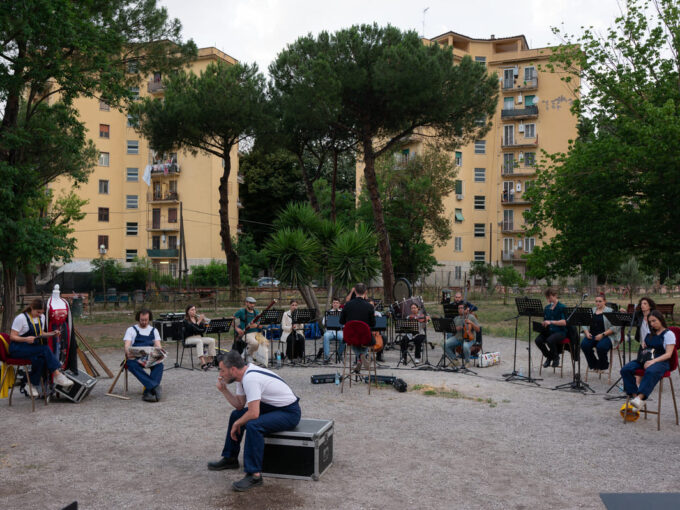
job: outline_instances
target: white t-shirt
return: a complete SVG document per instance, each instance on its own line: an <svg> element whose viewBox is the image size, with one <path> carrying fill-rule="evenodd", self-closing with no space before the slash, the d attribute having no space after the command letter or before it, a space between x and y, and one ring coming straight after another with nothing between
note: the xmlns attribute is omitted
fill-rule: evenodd
<svg viewBox="0 0 680 510"><path fill-rule="evenodd" d="M259 399L262 403L278 407L284 407L295 402L297 398L288 385L284 382L275 374L269 370L249 364L241 382L236 381L236 395L245 395L247 404L248 403ZM256 372L250 373L252 369L274 375L275 377Z"/></svg>
<svg viewBox="0 0 680 510"><path fill-rule="evenodd" d="M666 330L664 334L664 347L668 346L669 345L675 345L676 343L676 338L674 333L670 330Z"/></svg>
<svg viewBox="0 0 680 510"><path fill-rule="evenodd" d="M124 341L131 341L133 346L134 345L137 334L134 328L136 327L140 334L148 336L151 332L153 328L154 334L154 341L161 341L161 339L157 329L150 325L144 328L140 328L138 325L133 327L129 327L126 331L124 338Z"/></svg>
<svg viewBox="0 0 680 510"><path fill-rule="evenodd" d="M31 336L35 336L35 329L31 327L29 329L29 325L26 319L26 314L22 313L15 317L11 327L12 330L17 331L20 336L31 330ZM45 329L45 317L42 313L39 319L44 333ZM36 327L39 335L40 331L40 326L38 326L38 319L34 318L33 322ZM27 315L30 317L30 314Z"/></svg>

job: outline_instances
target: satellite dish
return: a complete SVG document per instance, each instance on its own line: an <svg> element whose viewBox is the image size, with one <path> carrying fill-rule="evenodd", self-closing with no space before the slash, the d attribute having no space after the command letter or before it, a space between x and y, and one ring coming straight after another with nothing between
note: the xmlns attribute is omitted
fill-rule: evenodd
<svg viewBox="0 0 680 510"><path fill-rule="evenodd" d="M412 288L410 282L405 278L398 278L394 284L393 289L393 295L396 301L401 300L409 298L412 296Z"/></svg>

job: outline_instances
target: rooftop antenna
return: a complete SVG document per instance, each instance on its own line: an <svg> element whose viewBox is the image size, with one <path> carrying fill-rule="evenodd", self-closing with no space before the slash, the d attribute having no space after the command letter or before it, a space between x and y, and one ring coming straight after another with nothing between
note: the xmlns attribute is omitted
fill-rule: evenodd
<svg viewBox="0 0 680 510"><path fill-rule="evenodd" d="M425 16L427 12L429 9L429 7L427 7L421 12L423 13L422 28L422 38L425 38Z"/></svg>

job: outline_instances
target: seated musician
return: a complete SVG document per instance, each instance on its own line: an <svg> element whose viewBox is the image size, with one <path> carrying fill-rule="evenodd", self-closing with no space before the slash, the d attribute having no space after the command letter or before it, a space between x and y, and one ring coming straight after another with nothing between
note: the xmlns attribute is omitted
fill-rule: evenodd
<svg viewBox="0 0 680 510"><path fill-rule="evenodd" d="M330 350L330 341L337 338L338 342L338 354L342 355L341 346L344 352L343 334L342 330L336 331L327 329L324 334L323 337L324 364L329 364L331 355ZM340 301L337 297L332 299L332 308L326 313L331 314L340 314ZM324 316L323 321L323 325L326 326Z"/></svg>
<svg viewBox="0 0 680 510"><path fill-rule="evenodd" d="M626 364L620 371L624 385L624 390L631 399L630 404L637 409L642 408L644 402L649 396L658 382L669 369L669 361L673 353L677 340L673 332L667 329L667 325L663 314L657 310L652 310L647 316L650 332L642 341L638 353L638 358ZM644 369L644 374L638 386L635 377L635 370Z"/></svg>
<svg viewBox="0 0 680 510"><path fill-rule="evenodd" d="M384 342L382 339L379 343L376 339L376 343L383 346L378 350L376 350L376 360L379 362L384 362L384 356L383 358L384 348ZM382 317L382 313L376 309L376 304L374 299L370 299L369 302L374 308L374 313L375 317ZM374 331L373 333L374 337L381 336L380 332Z"/></svg>
<svg viewBox="0 0 680 510"><path fill-rule="evenodd" d="M210 337L203 336L207 328L207 322L204 315L197 316L196 307L193 305L188 305L185 311L185 316L183 325L184 331L184 342L188 345L196 345L196 352L201 364L201 369L207 371L213 364L214 357L216 356L215 339ZM205 354L204 345L207 346L208 355Z"/></svg>
<svg viewBox="0 0 680 510"><path fill-rule="evenodd" d="M375 327L375 315L373 307L367 302L367 289L366 285L362 283L358 283L352 290L351 294L356 296L344 305L340 318L340 323L344 325L351 321L358 321L363 322L371 328ZM358 371L363 363L365 368L368 368L367 347L353 345L353 350L357 358L357 363L354 370ZM343 343L343 354L344 352L344 341Z"/></svg>
<svg viewBox="0 0 680 510"><path fill-rule="evenodd" d="M293 324L293 313L298 309L298 302L295 300L290 300L290 309L283 314L281 327L282 329L281 342L286 343L286 356L291 360L304 356L304 324Z"/></svg>
<svg viewBox="0 0 680 510"><path fill-rule="evenodd" d="M152 347L161 348L161 339L158 330L151 325L152 317L152 312L147 309L141 309L136 315L137 325L129 327L126 332L124 338L124 345L128 371L134 375L144 387L143 396L143 400L149 402L158 402L161 398L161 383L164 367L162 363L157 364L151 367L148 375L146 371L129 351L130 347Z"/></svg>
<svg viewBox="0 0 680 510"><path fill-rule="evenodd" d="M468 308L469 308L470 312L474 312L478 311L478 307L469 302L465 300L464 300L463 296L461 292L456 292L454 296L454 300L452 304L457 305L458 305L462 304Z"/></svg>
<svg viewBox="0 0 680 510"><path fill-rule="evenodd" d="M544 367L548 368L552 362L552 367L558 367L560 363L561 341L565 339L567 335L565 307L558 299L557 293L553 289L549 288L544 293L549 303L544 307L544 320L542 324L545 330L536 337L535 343L545 358Z"/></svg>
<svg viewBox="0 0 680 510"><path fill-rule="evenodd" d="M447 356L452 360L456 358L456 347L462 346L464 360L467 364L470 361L471 347L477 343L476 340L477 334L481 329L478 319L471 313L470 309L465 306L462 303L458 305L458 314L454 319L454 324L456 331L455 335L448 335L444 347Z"/></svg>
<svg viewBox="0 0 680 510"><path fill-rule="evenodd" d="M415 344L415 362L418 363L421 361L421 355L423 342L426 340L426 324L430 319L430 317L424 314L416 303L411 304L410 313L406 319L418 321L418 334L414 335L408 334L403 337L401 344L401 355L404 365L407 361L407 354L408 346L411 341Z"/></svg>
<svg viewBox="0 0 680 510"><path fill-rule="evenodd" d="M609 367L609 351L618 345L620 338L620 328L612 325L604 314L614 311L606 305L606 296L601 292L595 299L595 307L593 307L593 317L590 326L583 327L583 337L581 343L581 348L586 358L590 370L599 371L606 371Z"/></svg>
<svg viewBox="0 0 680 510"><path fill-rule="evenodd" d="M219 369L217 388L235 409L231 414L221 459L217 461L208 463L208 470L239 469L238 458L242 439L245 431L244 460L245 477L231 485L235 491L245 491L263 484L261 475L264 450L264 438L266 434L294 429L298 425L301 415L299 400L289 386L277 375L265 368L259 368L251 364L246 365L239 353L234 350L218 357ZM231 392L227 386L236 381L235 392Z"/></svg>
<svg viewBox="0 0 680 510"><path fill-rule="evenodd" d="M242 342L246 343L248 354L252 359L255 352L259 349L259 344L256 338L256 333L263 327L253 322L259 312L255 308L256 299L250 296L245 298L245 306L237 311L233 316L234 322L238 319L238 326L234 327L237 335L234 345L239 352L243 351Z"/></svg>
<svg viewBox="0 0 680 510"><path fill-rule="evenodd" d="M41 299L34 299L14 320L11 327L8 353L11 358L31 360L31 370L29 376L30 385L29 390L32 397L38 397L39 393L37 389L40 385L40 381L46 370L53 376L54 384L67 388L73 385L73 381L69 379L60 371L61 365L49 346L41 343L41 338L59 335L59 331L45 332L45 325L44 306Z"/></svg>

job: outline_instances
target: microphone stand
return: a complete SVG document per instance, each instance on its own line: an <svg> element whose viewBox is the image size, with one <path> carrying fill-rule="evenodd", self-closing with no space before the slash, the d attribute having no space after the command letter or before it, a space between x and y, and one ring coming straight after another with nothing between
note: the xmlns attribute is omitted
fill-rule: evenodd
<svg viewBox="0 0 680 510"><path fill-rule="evenodd" d="M572 351L573 371L573 382L556 386L553 390L567 389L586 393L585 392L588 390L594 393L596 392L586 383L582 381L580 376L581 370L580 357L580 333L581 321L576 321L580 323L577 332L577 338L571 342ZM567 332L569 331L570 321L588 295L586 292L582 297L578 304L572 311L566 321ZM578 371L576 371L576 363L578 366ZM564 357L561 362L564 363ZM578 359L574 357L578 355ZM580 313L579 316L584 315Z"/></svg>
<svg viewBox="0 0 680 510"><path fill-rule="evenodd" d="M632 360L632 342L631 333L635 323L635 319L637 311L637 303L634 308L629 326L628 332L629 333L625 334L625 325L624 328L624 336L622 354L622 363L625 367L626 362L625 349L626 348L625 343L626 337L628 341L629 360ZM612 400L626 398L628 397L623 393L619 395L611 395L605 398L608 400ZM612 389L618 385L622 378L621 374L618 379L610 386L606 393L608 394Z"/></svg>

